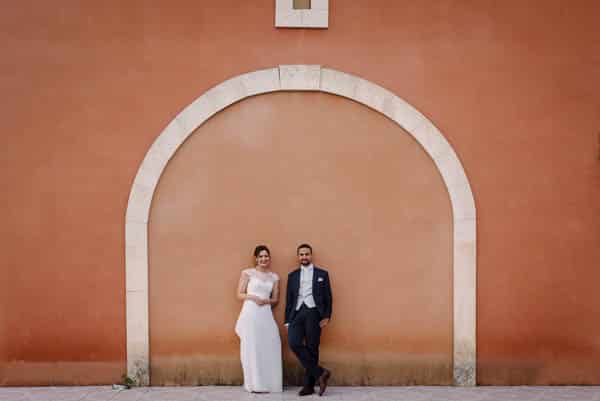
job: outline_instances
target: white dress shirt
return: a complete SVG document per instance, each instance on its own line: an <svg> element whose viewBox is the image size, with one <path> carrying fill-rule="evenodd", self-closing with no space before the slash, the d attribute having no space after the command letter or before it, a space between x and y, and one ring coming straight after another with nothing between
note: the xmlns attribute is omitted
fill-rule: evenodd
<svg viewBox="0 0 600 401"><path fill-rule="evenodd" d="M300 273L300 285L297 302L296 309L297 310L301 309L302 304L306 304L307 308L312 308L316 307L312 292L313 288L313 282L314 268L313 264L306 266L301 266Z"/></svg>

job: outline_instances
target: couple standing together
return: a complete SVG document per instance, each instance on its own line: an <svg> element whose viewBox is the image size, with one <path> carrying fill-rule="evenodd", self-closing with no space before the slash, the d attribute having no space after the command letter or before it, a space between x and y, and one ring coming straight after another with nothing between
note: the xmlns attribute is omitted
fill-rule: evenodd
<svg viewBox="0 0 600 401"><path fill-rule="evenodd" d="M282 392L282 371L281 342L277 325L273 317L271 307L279 302L279 276L270 270L270 251L266 246L260 245L255 248L256 267L243 270L238 287L238 298L244 301L235 329L241 343L240 354L244 377L244 388L250 392ZM315 385L319 385L319 395L323 394L327 386L331 373L319 365L319 348L321 331L329 322L332 310L332 296L329 278L327 271L312 265L312 247L306 243L297 247L297 254L300 266L289 274L287 283L285 317L289 345L305 369L303 386L299 393L300 396L313 394Z"/></svg>

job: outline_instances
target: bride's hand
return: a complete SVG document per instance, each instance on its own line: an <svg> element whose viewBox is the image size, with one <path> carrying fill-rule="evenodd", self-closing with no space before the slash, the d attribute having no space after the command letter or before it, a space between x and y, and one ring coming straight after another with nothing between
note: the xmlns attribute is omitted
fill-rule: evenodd
<svg viewBox="0 0 600 401"><path fill-rule="evenodd" d="M252 295L247 295L246 298L246 300L249 300L255 303L260 306L261 304L261 299L259 297Z"/></svg>
<svg viewBox="0 0 600 401"><path fill-rule="evenodd" d="M268 299L260 299L260 301L259 305L270 305L270 300Z"/></svg>
<svg viewBox="0 0 600 401"><path fill-rule="evenodd" d="M265 305L269 303L270 303L268 299L263 299L253 295L247 295L247 299L252 301L258 305L261 306Z"/></svg>

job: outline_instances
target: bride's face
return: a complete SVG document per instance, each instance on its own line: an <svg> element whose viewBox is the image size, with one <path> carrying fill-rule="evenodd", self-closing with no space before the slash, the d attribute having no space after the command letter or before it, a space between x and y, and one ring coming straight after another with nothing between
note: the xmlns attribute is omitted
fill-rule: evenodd
<svg viewBox="0 0 600 401"><path fill-rule="evenodd" d="M268 267L270 264L270 257L267 251L266 250L262 250L258 255L256 258L257 265L264 268Z"/></svg>

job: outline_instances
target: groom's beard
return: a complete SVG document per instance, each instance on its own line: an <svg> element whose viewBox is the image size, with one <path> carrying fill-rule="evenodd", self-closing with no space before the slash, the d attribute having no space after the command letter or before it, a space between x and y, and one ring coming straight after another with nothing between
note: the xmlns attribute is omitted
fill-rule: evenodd
<svg viewBox="0 0 600 401"><path fill-rule="evenodd" d="M303 260L302 262L301 260L301 265L306 266L310 265L311 262L309 261Z"/></svg>

